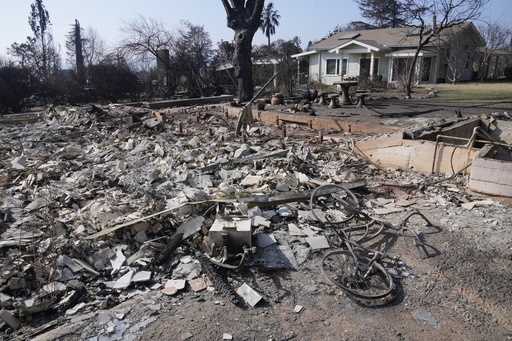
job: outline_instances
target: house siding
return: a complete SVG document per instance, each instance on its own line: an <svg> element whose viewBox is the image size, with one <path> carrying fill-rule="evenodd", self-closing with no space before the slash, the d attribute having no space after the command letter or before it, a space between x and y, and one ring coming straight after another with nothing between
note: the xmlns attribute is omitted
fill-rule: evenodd
<svg viewBox="0 0 512 341"><path fill-rule="evenodd" d="M312 46L311 51L323 51L318 55L310 55L310 81L319 81L325 84L331 84L341 79L340 75L326 75L327 58L341 60L348 57L347 76L360 76L360 57L370 58L370 50L379 51L374 53L374 57L379 59L379 69L377 75L385 81L392 81L392 68L393 58L402 58L406 56L385 57L392 53L402 50L410 50L404 55L410 55L417 43L417 38L409 35L407 28L398 28L396 29L382 29L354 31L354 39L348 44L339 45L341 40L346 41L346 32L322 40ZM477 61L475 57L477 51L485 43L480 33L473 23L465 23L459 26L444 30L439 37L434 38L432 43L426 50L425 56L434 58L434 62L430 69L431 73L427 82L449 81L451 73L448 61L447 51L462 52L462 58L452 54L452 69L461 61L462 68L456 68L457 81L465 81L470 80L475 76ZM337 50L340 54L327 53L331 49ZM417 67L418 76L422 76L421 67ZM468 58L464 59L465 54Z"/></svg>
<svg viewBox="0 0 512 341"><path fill-rule="evenodd" d="M344 58L348 60L347 67L347 77L356 77L360 75L360 58L370 58L370 54L364 49L364 53L339 54L324 52L323 53L310 56L309 61L309 78L311 82L320 82L327 85L331 85L341 80L341 74L330 75L326 74L327 66L327 60L330 59L340 60L340 74L341 72L341 62ZM388 78L389 68L389 59L384 54L374 53L375 59L378 59L378 74L385 82ZM353 53L355 49L351 49Z"/></svg>
<svg viewBox="0 0 512 341"><path fill-rule="evenodd" d="M320 75L319 64L320 54L316 54L309 57L309 78L310 82L321 82Z"/></svg>

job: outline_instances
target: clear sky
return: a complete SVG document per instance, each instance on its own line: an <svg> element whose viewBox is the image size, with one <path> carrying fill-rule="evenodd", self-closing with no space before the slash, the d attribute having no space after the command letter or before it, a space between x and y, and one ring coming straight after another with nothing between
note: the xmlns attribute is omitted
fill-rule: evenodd
<svg viewBox="0 0 512 341"><path fill-rule="evenodd" d="M46 5L50 13L55 41L64 49L65 37L75 19L79 19L83 27L94 27L107 43L107 46L112 46L123 37L120 28L124 22L139 15L157 18L173 29L177 29L183 19L196 24L204 25L211 35L212 41L231 40L233 35L232 31L226 27L226 20L224 10L220 0L46 0ZM357 5L351 0L273 0L281 15L281 25L278 29L276 37L285 39L299 36L303 43L320 38L329 32L334 26L361 19ZM1 7L0 22L0 56L5 56L7 47L12 43L23 41L29 33L27 18L32 0L0 0ZM497 21L512 27L512 0L491 0L482 19ZM265 39L260 31L255 38L255 43L264 43Z"/></svg>

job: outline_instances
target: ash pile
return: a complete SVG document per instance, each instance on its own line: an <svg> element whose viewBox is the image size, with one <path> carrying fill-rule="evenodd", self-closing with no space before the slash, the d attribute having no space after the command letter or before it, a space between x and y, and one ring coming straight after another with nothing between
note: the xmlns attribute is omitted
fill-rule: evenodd
<svg viewBox="0 0 512 341"><path fill-rule="evenodd" d="M146 294L164 299L192 293L211 292L242 308L254 307L270 299L250 286L245 271L300 271L302 266L313 259L321 259L322 272L329 282L346 292L348 297L369 305L388 304L394 300L398 280L409 270L398 255L390 255L383 242L390 236L412 238L421 258L435 256L435 248L428 244L428 231L437 229L422 212L412 210L394 224L381 218L387 214L407 211L417 193L427 196L431 202L446 194L462 196L455 190L448 192L437 183L432 189L425 185L430 179L415 174L384 171L353 154L351 137L320 140L315 134L283 138L271 128L257 125L247 129L241 138L235 135L234 124L225 119L219 107L209 107L156 111L114 105L79 107L53 107L42 115L40 120L32 124L1 127L0 214L1 284L0 295L2 331L10 337L35 337L77 318L99 318L96 311L116 308L136 296ZM105 319L106 327L81 336L110 335L110 339L126 339L128 326L117 314L117 324ZM391 179L408 185L384 184Z"/></svg>

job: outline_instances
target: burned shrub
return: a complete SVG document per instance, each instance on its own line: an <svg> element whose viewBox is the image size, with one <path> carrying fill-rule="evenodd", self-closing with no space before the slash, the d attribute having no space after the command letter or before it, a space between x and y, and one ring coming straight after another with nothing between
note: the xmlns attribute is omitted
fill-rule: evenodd
<svg viewBox="0 0 512 341"><path fill-rule="evenodd" d="M90 84L94 93L101 99L114 100L125 98L130 98L137 94L139 82L137 76L127 67L122 65L108 64L92 65L89 70L90 78Z"/></svg>
<svg viewBox="0 0 512 341"><path fill-rule="evenodd" d="M27 69L25 69L13 66L0 67L0 113L5 113L11 111L18 112L22 109L25 98L30 96L31 87L30 74Z"/></svg>

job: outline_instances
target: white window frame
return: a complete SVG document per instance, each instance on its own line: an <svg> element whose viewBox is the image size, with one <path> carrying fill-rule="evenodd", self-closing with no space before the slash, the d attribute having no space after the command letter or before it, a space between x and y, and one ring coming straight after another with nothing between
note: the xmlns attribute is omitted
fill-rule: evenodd
<svg viewBox="0 0 512 341"><path fill-rule="evenodd" d="M346 76L348 74L349 62L349 58L347 57L345 57L341 59L339 73L340 74L343 76ZM343 62L346 61L346 69L344 74L343 72Z"/></svg>

